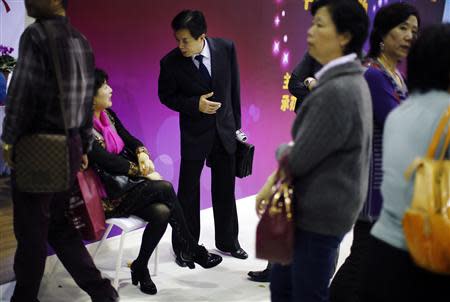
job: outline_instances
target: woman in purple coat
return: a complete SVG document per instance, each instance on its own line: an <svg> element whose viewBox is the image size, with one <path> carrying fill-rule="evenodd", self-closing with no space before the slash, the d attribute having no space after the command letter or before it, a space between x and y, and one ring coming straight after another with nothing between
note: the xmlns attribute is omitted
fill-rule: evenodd
<svg viewBox="0 0 450 302"><path fill-rule="evenodd" d="M366 201L354 228L353 239L351 253L334 277L330 290L330 301L335 302L343 301L348 302L359 301L358 294L361 277L361 263L368 253L367 246L371 228L379 216L382 205L381 187L382 177L382 139L385 120L390 112L406 99L408 93L405 81L397 67L401 61L407 57L410 48L417 35L420 19L416 8L406 3L394 3L380 9L376 14L370 38L370 49L365 64L367 69L364 75L370 88L372 100L374 125L373 129L372 155L368 193Z"/></svg>

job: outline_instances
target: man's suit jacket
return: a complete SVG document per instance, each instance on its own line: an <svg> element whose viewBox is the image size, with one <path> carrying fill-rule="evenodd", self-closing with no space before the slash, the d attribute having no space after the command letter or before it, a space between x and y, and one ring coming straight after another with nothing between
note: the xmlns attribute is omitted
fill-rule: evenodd
<svg viewBox="0 0 450 302"><path fill-rule="evenodd" d="M211 74L212 80L209 84L201 75L199 70L194 64L191 57L184 57L179 49L175 48L162 59L160 63L161 68L158 85L158 93L161 102L171 109L180 113L181 147L181 155L183 159L194 160L205 159L212 149L216 130L227 152L233 154L236 149L236 137L235 131L241 128L240 91L240 85L238 65L235 48L233 42L218 38L207 38L211 56ZM221 106L217 113L212 115L204 114L199 111L199 100L200 96L214 91L214 95L210 100L220 102Z"/></svg>

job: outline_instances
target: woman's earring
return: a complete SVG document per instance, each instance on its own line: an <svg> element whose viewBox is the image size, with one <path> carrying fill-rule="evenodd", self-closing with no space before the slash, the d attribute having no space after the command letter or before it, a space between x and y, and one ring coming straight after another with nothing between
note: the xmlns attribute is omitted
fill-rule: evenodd
<svg viewBox="0 0 450 302"><path fill-rule="evenodd" d="M385 46L384 42L380 42L379 47L380 45L380 50L383 52L385 48Z"/></svg>

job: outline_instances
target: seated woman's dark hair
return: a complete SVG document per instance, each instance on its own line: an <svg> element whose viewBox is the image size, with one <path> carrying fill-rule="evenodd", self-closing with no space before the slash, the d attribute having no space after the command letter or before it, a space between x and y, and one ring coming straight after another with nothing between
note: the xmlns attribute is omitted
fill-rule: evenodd
<svg viewBox="0 0 450 302"><path fill-rule="evenodd" d="M378 11L376 15L373 23L373 27L370 36L370 49L368 55L371 58L375 58L379 56L381 51L381 47L380 44L385 36L387 34L394 28L407 20L411 16L415 16L417 19L419 27L420 25L420 18L419 13L415 7L407 3L403 2L395 3L383 7Z"/></svg>
<svg viewBox="0 0 450 302"><path fill-rule="evenodd" d="M339 34L348 33L351 35L351 39L344 49L344 54L356 53L359 56L361 56L362 48L368 35L369 21L366 11L357 0L317 0L312 5L311 12L314 17L319 8L326 6L328 9L337 31Z"/></svg>
<svg viewBox="0 0 450 302"><path fill-rule="evenodd" d="M66 9L67 9L68 4L68 0L62 0L62 4L65 10Z"/></svg>
<svg viewBox="0 0 450 302"><path fill-rule="evenodd" d="M450 86L450 23L444 24L434 25L427 28L421 33L419 37L410 50L407 62L407 71L408 87L411 92L426 92L432 90L441 90L448 91Z"/></svg>
<svg viewBox="0 0 450 302"><path fill-rule="evenodd" d="M102 85L107 81L108 81L108 74L104 71L102 69L96 68L95 71L94 91L94 96L97 95L97 92Z"/></svg>
<svg viewBox="0 0 450 302"><path fill-rule="evenodd" d="M171 25L174 32L176 32L182 29L187 29L190 33L193 38L197 39L203 34L207 32L207 26L205 18L202 12L197 10L183 10L173 18Z"/></svg>

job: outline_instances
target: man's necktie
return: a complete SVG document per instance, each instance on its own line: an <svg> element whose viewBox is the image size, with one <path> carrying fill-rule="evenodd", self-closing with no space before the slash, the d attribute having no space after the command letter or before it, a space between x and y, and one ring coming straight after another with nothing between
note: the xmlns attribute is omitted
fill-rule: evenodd
<svg viewBox="0 0 450 302"><path fill-rule="evenodd" d="M206 67L203 63L203 60L204 56L202 55L198 55L196 56L195 57L195 61L196 59L199 63L199 71L203 78L209 83L211 82L211 77L209 73L207 68Z"/></svg>

